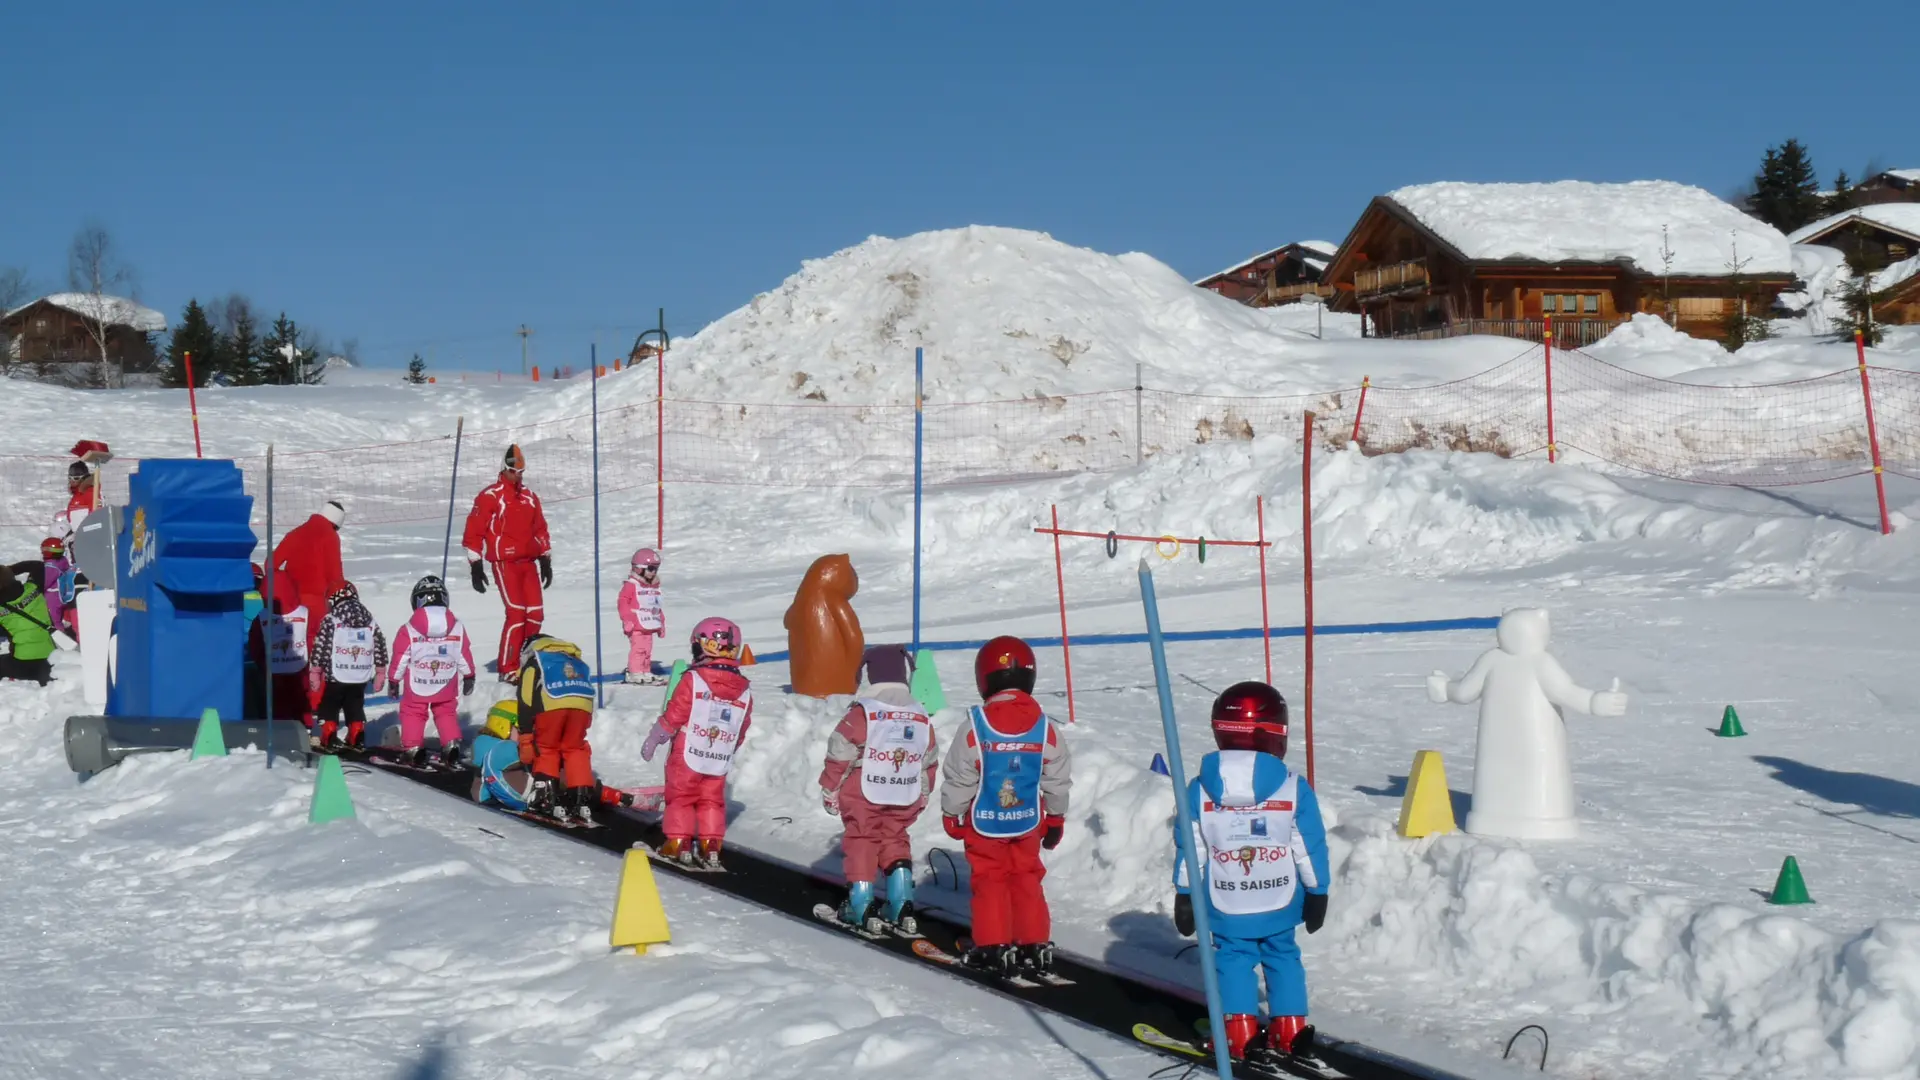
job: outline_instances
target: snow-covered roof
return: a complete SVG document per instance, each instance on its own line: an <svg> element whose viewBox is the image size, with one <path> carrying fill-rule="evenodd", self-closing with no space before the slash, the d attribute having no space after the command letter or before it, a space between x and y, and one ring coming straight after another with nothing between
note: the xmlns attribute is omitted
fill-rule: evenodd
<svg viewBox="0 0 1920 1080"><path fill-rule="evenodd" d="M1893 264L1875 273L1870 283L1870 289L1876 293L1890 289L1920 275L1920 254Z"/></svg>
<svg viewBox="0 0 1920 1080"><path fill-rule="evenodd" d="M1339 245L1319 240L1307 240L1294 242L1260 252L1226 268L1194 280L1193 284L1198 285L1239 271L1252 264L1274 256L1291 247L1299 247L1321 252L1330 257L1338 252ZM1318 269L1325 269L1325 263L1307 259L1302 260Z"/></svg>
<svg viewBox="0 0 1920 1080"><path fill-rule="evenodd" d="M1883 203L1857 207L1822 219L1795 231L1788 237L1791 243L1807 243L1841 225L1857 221L1863 221L1920 240L1920 203Z"/></svg>
<svg viewBox="0 0 1920 1080"><path fill-rule="evenodd" d="M144 333L164 332L167 328L166 318L160 312L125 298L87 293L62 293L50 295L6 313L4 317L10 317L41 301L112 326L126 326Z"/></svg>
<svg viewBox="0 0 1920 1080"><path fill-rule="evenodd" d="M1793 270L1787 237L1701 188L1668 181L1613 183L1561 181L1548 183L1434 183L1397 189L1386 196L1471 260L1525 259L1546 262L1629 262L1644 275L1727 276L1736 253L1747 275L1787 275ZM1671 271L1665 270L1662 257L1663 229L1673 256Z"/></svg>
<svg viewBox="0 0 1920 1080"><path fill-rule="evenodd" d="M1885 170L1883 174L1911 183L1920 182L1920 168L1914 169L1899 169Z"/></svg>

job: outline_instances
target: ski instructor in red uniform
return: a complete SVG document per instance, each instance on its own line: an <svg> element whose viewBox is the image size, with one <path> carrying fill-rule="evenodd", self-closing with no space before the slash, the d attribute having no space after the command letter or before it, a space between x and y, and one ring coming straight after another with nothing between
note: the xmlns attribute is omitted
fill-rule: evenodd
<svg viewBox="0 0 1920 1080"><path fill-rule="evenodd" d="M481 563L488 564L506 610L496 663L501 682L513 682L519 671L522 642L542 629L544 614L542 588L551 585L551 548L548 527L539 498L522 483L526 460L518 445L508 446L497 482L479 493L465 522L463 542L475 591L486 593L486 575Z"/></svg>

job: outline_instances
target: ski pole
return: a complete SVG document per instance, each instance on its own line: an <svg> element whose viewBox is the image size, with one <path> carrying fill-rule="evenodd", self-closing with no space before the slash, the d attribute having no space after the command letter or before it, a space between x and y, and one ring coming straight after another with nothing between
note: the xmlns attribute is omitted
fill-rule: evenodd
<svg viewBox="0 0 1920 1080"><path fill-rule="evenodd" d="M1187 784L1181 755L1176 719L1152 573L1144 556L1139 563L1139 585L1145 614L1166 747L1166 757L1175 795L1177 856L1185 866L1195 920L1201 969L1218 1076L1225 1080L1233 1076L1227 1044L1217 973L1213 962L1209 907L1210 883L1194 850L1195 826L1187 799Z"/></svg>

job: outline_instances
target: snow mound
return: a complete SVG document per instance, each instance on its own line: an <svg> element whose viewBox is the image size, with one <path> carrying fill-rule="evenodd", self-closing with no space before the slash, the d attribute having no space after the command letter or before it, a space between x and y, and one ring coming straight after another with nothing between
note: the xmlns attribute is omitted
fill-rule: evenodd
<svg viewBox="0 0 1920 1080"><path fill-rule="evenodd" d="M977 401L1133 387L1138 364L1154 386L1222 388L1235 385L1269 387L1300 343L1312 344L1313 312L1251 309L1194 287L1168 266L1144 254L1108 255L1063 243L1039 232L976 226L893 239L876 237L823 259L809 261L785 282L676 346L669 355L670 394L686 397L743 401L811 400L834 404L912 401L914 348L926 348L928 398L935 401ZM644 370L633 378L614 377L602 394L616 405L650 399L655 377ZM1329 318L1348 337L1347 321Z"/></svg>
<svg viewBox="0 0 1920 1080"><path fill-rule="evenodd" d="M1700 369L1717 367L1731 361L1732 355L1716 342L1693 337L1674 328L1657 315L1637 313L1606 337L1581 351L1614 365L1652 376L1670 378Z"/></svg>
<svg viewBox="0 0 1920 1080"><path fill-rule="evenodd" d="M1549 262L1629 262L1642 274L1725 276L1736 252L1747 274L1790 274L1793 262L1785 236L1699 187L1664 181L1605 183L1561 181L1549 183L1434 183L1397 189L1387 195L1470 259L1531 259ZM1669 271L1662 260L1663 229L1674 260Z"/></svg>

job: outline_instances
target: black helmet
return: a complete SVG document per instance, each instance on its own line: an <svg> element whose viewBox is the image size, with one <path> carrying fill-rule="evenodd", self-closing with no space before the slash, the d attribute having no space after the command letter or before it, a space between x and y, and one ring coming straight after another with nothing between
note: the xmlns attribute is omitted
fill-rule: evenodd
<svg viewBox="0 0 1920 1080"><path fill-rule="evenodd" d="M443 580L435 575L427 575L417 582L411 593L411 606L414 611L424 606L438 606L445 607L449 605L449 596Z"/></svg>

